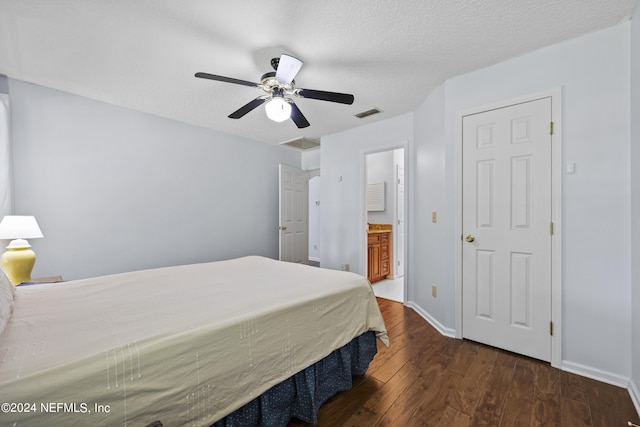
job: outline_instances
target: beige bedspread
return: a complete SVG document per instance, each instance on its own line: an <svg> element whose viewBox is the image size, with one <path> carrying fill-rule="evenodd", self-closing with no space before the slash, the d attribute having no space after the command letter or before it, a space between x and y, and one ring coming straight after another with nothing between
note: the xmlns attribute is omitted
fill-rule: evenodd
<svg viewBox="0 0 640 427"><path fill-rule="evenodd" d="M34 426L39 425L145 425L160 419L165 426L186 425L209 425L368 330L377 331L380 339L387 343L385 328L377 303L367 280L355 274L311 267L252 256L233 260L141 271L61 283L16 288L13 313L6 330L0 336L0 402L7 402L0 413L0 425Z"/></svg>

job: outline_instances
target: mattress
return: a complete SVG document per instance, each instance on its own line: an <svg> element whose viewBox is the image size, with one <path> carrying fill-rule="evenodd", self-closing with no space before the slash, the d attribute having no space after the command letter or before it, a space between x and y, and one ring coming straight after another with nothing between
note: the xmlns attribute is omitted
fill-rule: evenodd
<svg viewBox="0 0 640 427"><path fill-rule="evenodd" d="M366 331L374 331L383 342L388 343L383 320L368 280L356 274L316 268L253 256L232 260L148 270L54 284L20 287L15 289L13 313L0 337L0 392L3 402L0 425L147 425L159 419L165 425L210 425L284 380L321 359Z"/></svg>

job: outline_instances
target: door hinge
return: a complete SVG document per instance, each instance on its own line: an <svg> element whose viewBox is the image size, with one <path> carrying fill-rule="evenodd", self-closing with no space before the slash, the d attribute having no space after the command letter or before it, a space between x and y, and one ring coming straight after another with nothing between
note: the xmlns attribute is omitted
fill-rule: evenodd
<svg viewBox="0 0 640 427"><path fill-rule="evenodd" d="M554 122L551 121L550 124L550 135L553 135L554 133Z"/></svg>
<svg viewBox="0 0 640 427"><path fill-rule="evenodd" d="M550 235L553 235L554 233L554 223L552 222L550 222L549 229Z"/></svg>
<svg viewBox="0 0 640 427"><path fill-rule="evenodd" d="M553 335L553 323L554 322L550 321L549 328L549 332L552 337Z"/></svg>

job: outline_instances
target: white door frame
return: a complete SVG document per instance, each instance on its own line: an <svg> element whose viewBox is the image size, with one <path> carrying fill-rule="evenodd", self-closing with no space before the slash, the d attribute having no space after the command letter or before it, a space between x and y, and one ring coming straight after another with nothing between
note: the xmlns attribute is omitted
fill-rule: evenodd
<svg viewBox="0 0 640 427"><path fill-rule="evenodd" d="M462 326L462 238L462 131L463 117L468 115L505 107L515 104L527 102L546 97L551 97L551 115L553 123L552 150L552 196L552 218L553 224L551 273L551 311L553 326L553 334L551 338L551 366L561 367L562 358L562 223L562 87L552 89L517 98L493 103L457 112L456 117L456 193L456 262L455 282L456 300L456 337L461 339L463 335Z"/></svg>
<svg viewBox="0 0 640 427"><path fill-rule="evenodd" d="M368 245L366 232L367 228L367 174L366 163L367 155L399 149L403 149L404 155L405 181L405 267L403 279L403 303L407 303L408 285L410 277L410 262L407 255L409 253L411 222L410 207L412 190L411 183L412 169L409 163L410 155L408 141L401 141L397 144L382 148L360 151L359 175L360 179L359 191L360 201L360 227L361 233L359 233L360 239L359 249L360 263L363 267L363 271L362 275L366 277L368 269Z"/></svg>
<svg viewBox="0 0 640 427"><path fill-rule="evenodd" d="M393 237L394 244L393 251L394 255L393 264L393 270L395 278L404 276L405 270L406 253L404 251L406 244L402 245L402 251L399 250L400 235L397 231ZM395 164L394 177L396 181L395 184L396 192L394 200L394 228L399 229L400 221L399 209L400 203L399 199L400 193L399 189L400 183L399 173L400 169L399 165ZM403 238L405 242L407 236L405 227L407 214L406 209L406 201L404 201L407 197L406 190L406 185L405 166L403 162L402 172L403 174L403 203L402 202L403 213L402 217L404 234ZM398 272L400 264L402 266L402 270ZM402 256L397 255L401 253Z"/></svg>

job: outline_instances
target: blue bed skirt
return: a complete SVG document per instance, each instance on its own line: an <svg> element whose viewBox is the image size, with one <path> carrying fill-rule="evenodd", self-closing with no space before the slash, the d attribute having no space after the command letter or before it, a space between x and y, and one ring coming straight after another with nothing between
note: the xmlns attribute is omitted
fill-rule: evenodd
<svg viewBox="0 0 640 427"><path fill-rule="evenodd" d="M285 427L293 417L314 425L317 423L318 410L323 403L338 392L351 389L353 376L363 375L377 352L375 332L370 331L352 340L346 345L336 350L323 359L275 386L257 398L215 423L212 427L247 427L259 426L270 427L281 426Z"/></svg>

